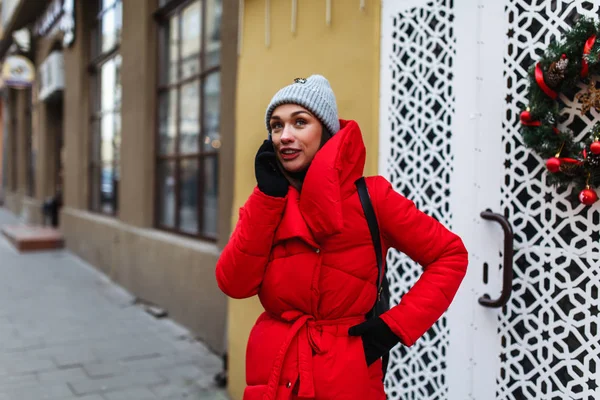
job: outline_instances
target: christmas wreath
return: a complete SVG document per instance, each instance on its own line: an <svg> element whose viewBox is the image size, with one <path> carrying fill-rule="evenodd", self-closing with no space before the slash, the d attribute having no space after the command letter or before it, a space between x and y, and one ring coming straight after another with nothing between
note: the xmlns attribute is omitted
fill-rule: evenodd
<svg viewBox="0 0 600 400"><path fill-rule="evenodd" d="M581 114L584 115L594 108L600 112L600 92L593 77L597 78L600 73L600 24L588 19L582 18L566 33L562 42L554 42L549 45L541 59L529 69L529 81L528 106L520 113L521 131L525 145L546 159L546 166L549 172L548 182L554 185L565 187L572 184L581 204L590 205L598 200L598 195L594 189L600 187L600 122L584 134L581 140L575 140L582 133L558 128L566 118L560 112L564 104L559 98L560 93L570 98L575 97L581 105ZM581 82L588 86L587 91L579 94Z"/></svg>

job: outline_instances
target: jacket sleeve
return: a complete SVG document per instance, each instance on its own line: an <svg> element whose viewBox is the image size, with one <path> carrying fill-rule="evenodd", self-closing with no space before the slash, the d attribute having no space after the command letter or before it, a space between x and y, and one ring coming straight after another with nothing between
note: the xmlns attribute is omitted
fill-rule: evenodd
<svg viewBox="0 0 600 400"><path fill-rule="evenodd" d="M258 293L269 257L276 229L281 219L285 205L286 199L268 196L256 188L240 210L238 222L229 241L223 250L216 265L216 277L219 288L230 297L238 299L250 297Z"/></svg>
<svg viewBox="0 0 600 400"><path fill-rule="evenodd" d="M412 202L394 191L390 183L384 177L376 177L377 192L376 211L381 228L381 234L386 249L392 247L402 252L424 267L424 271L416 283L402 298L400 303L381 316L384 321L401 340L404 345L410 346L436 322L449 307L465 275L468 262L467 251L461 239L433 218L418 210Z"/></svg>

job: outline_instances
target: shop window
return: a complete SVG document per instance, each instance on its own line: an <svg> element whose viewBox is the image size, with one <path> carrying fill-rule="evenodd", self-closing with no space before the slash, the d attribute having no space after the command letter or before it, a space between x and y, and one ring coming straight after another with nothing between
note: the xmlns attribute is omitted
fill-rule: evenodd
<svg viewBox="0 0 600 400"><path fill-rule="evenodd" d="M157 194L156 224L159 228L214 241L217 236L218 212L218 161L221 138L219 129L220 109L220 36L222 5L220 0L172 1L161 0L162 7L157 14L160 20L159 37L159 66L156 189Z"/></svg>
<svg viewBox="0 0 600 400"><path fill-rule="evenodd" d="M94 16L91 47L92 57L90 82L92 97L91 137L90 190L90 210L111 215L117 214L118 192L120 177L121 112L121 57L119 50L121 39L122 15L122 0L99 0L97 4L97 12Z"/></svg>

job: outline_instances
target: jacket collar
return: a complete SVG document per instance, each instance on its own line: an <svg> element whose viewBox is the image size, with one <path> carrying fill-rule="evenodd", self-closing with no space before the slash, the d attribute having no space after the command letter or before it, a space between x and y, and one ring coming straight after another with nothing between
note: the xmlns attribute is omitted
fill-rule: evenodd
<svg viewBox="0 0 600 400"><path fill-rule="evenodd" d="M360 129L355 121L340 120L341 128L317 153L308 170L300 194L295 188L290 187L283 216L275 236L275 241L280 241L294 237L298 237L310 244L315 246L328 236L340 233L344 225L342 201L356 191L355 181L363 175L366 152Z"/></svg>

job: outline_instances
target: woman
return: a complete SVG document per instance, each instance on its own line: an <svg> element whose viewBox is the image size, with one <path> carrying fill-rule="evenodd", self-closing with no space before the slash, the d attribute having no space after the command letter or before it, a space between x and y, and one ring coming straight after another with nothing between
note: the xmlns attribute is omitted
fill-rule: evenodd
<svg viewBox="0 0 600 400"><path fill-rule="evenodd" d="M380 358L398 343L409 347L429 329L449 306L466 272L467 253L460 239L435 220L417 210L412 202L399 195L382 176L366 178L367 186L379 224L385 254L390 246L403 252L422 265L424 271L418 282L403 297L401 303L379 317L364 320L376 301L377 263L369 230L354 183L362 176L366 152L357 122L338 120L336 100L328 81L317 75L305 79L297 79L274 96L266 112L266 120L269 137L260 147L255 158L256 187L243 207L235 230L216 266L217 281L222 291L230 297L240 299L258 295L265 310L252 329L247 347L245 400L302 399L344 400L385 399Z"/></svg>

